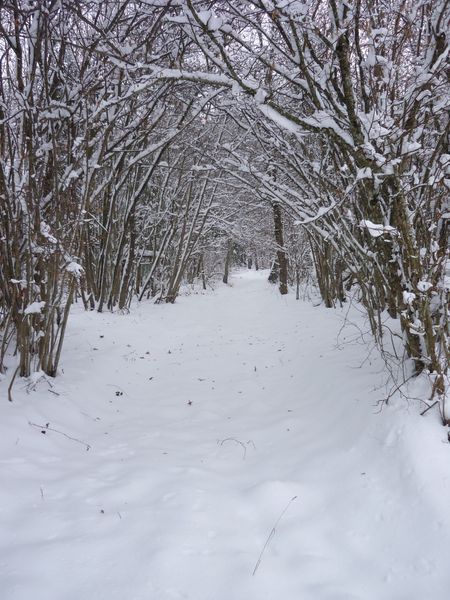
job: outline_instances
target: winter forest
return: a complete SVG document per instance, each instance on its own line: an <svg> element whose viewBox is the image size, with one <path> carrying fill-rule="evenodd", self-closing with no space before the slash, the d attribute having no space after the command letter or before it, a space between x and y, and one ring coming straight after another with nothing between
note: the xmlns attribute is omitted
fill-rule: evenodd
<svg viewBox="0 0 450 600"><path fill-rule="evenodd" d="M450 579L449 223L450 219L450 0L0 0L0 587L3 600L443 600L448 598Z"/></svg>

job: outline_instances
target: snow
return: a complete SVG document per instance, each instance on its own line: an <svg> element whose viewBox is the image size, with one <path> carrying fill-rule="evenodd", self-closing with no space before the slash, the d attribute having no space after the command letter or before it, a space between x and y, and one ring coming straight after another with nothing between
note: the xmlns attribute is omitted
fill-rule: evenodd
<svg viewBox="0 0 450 600"><path fill-rule="evenodd" d="M376 224L369 220L365 219L360 221L360 227L367 229L369 233L372 237L377 238L384 234L394 234L392 235L398 234L397 229L391 226L387 225L380 224Z"/></svg>
<svg viewBox="0 0 450 600"><path fill-rule="evenodd" d="M66 271L67 271L73 275L76 279L78 279L83 275L84 271L83 267L78 263L74 261L70 261L68 265L66 267Z"/></svg>
<svg viewBox="0 0 450 600"><path fill-rule="evenodd" d="M303 129L298 125L286 117L281 114L275 109L267 104L261 103L261 95L260 93L258 99L256 102L257 107L265 116L276 124L281 128L294 134L301 137L304 133ZM263 90L259 90L259 92Z"/></svg>
<svg viewBox="0 0 450 600"><path fill-rule="evenodd" d="M371 179L373 178L373 174L371 168L367 167L362 169L358 169L356 176L356 181L358 181L364 179Z"/></svg>
<svg viewBox="0 0 450 600"><path fill-rule="evenodd" d="M322 110L317 110L314 114L309 117L303 118L303 122L315 128L330 129L347 144L350 146L354 146L353 140L350 135L337 124L333 116Z"/></svg>
<svg viewBox="0 0 450 600"><path fill-rule="evenodd" d="M207 10L203 11L198 11L197 16L203 24L207 26L210 31L215 31L221 28L223 22L222 18L216 16L210 11Z"/></svg>
<svg viewBox="0 0 450 600"><path fill-rule="evenodd" d="M45 301L36 301L28 305L24 310L24 315L41 314L42 309L45 307Z"/></svg>
<svg viewBox="0 0 450 600"><path fill-rule="evenodd" d="M267 92L262 88L259 88L256 93L254 97L255 102L257 105L262 104L264 103L267 96Z"/></svg>
<svg viewBox="0 0 450 600"><path fill-rule="evenodd" d="M0 384L0 580L2 600L294 600L402 600L447 600L450 581L450 446L434 408L421 417L416 402L394 398L380 411L386 371L362 333L365 327L357 310L330 310L283 296L265 282L267 273L241 272L232 277L232 284L207 293L180 297L175 305L140 304L127 315L74 311L69 323L62 368L64 374L56 379L37 377L30 384L16 379L12 403L5 401L9 375ZM419 380L410 395L426 396L426 382ZM344 319L352 321L341 331Z"/></svg>
<svg viewBox="0 0 450 600"><path fill-rule="evenodd" d="M413 142L405 141L403 143L402 150L402 154L410 154L417 151L421 149L421 144L417 142Z"/></svg>
<svg viewBox="0 0 450 600"><path fill-rule="evenodd" d="M406 291L403 291L402 295L403 297L403 302L407 305L412 306L416 298L416 296L414 293Z"/></svg>
<svg viewBox="0 0 450 600"><path fill-rule="evenodd" d="M50 243L55 244L59 241L51 234L50 228L46 222L42 221L40 227L40 229L42 236L46 238Z"/></svg>
<svg viewBox="0 0 450 600"><path fill-rule="evenodd" d="M433 287L433 284L429 282L425 281L419 281L417 284L417 286L418 290L422 292L426 292Z"/></svg>

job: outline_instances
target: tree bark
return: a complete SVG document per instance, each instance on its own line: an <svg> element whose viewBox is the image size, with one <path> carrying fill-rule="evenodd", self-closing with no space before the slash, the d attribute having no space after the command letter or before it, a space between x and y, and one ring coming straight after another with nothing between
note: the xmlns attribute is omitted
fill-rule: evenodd
<svg viewBox="0 0 450 600"><path fill-rule="evenodd" d="M277 248L278 278L279 278L279 290L282 295L288 294L288 262L284 246L283 225L281 208L279 203L273 203L274 231Z"/></svg>
<svg viewBox="0 0 450 600"><path fill-rule="evenodd" d="M227 247L227 252L225 260L224 270L223 281L224 284L228 284L229 274L230 265L232 257L233 245L233 241L229 239Z"/></svg>

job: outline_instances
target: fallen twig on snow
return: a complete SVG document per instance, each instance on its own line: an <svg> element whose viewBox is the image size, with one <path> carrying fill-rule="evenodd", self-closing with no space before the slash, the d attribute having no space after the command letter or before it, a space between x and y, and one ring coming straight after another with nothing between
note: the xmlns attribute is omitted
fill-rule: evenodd
<svg viewBox="0 0 450 600"><path fill-rule="evenodd" d="M289 508L292 503L299 497L294 495L289 501L279 516L270 532L268 537L261 551L252 573L253 577L256 573L262 560L263 555L271 540L275 534L276 528L280 522L282 518Z"/></svg>
<svg viewBox="0 0 450 600"><path fill-rule="evenodd" d="M427 408L423 410L420 414L420 416L422 416L426 414L430 409L434 407L434 406L439 404L439 401L437 400L432 404L427 406Z"/></svg>
<svg viewBox="0 0 450 600"><path fill-rule="evenodd" d="M225 442L229 442L230 441L235 442L235 443L240 445L243 449L243 460L245 460L246 459L247 449L246 445L241 441L235 438L230 437L222 440L218 440L217 443L221 446L223 446ZM253 441L254 440L250 440L246 442L247 445L252 444L256 451L256 447Z"/></svg>
<svg viewBox="0 0 450 600"><path fill-rule="evenodd" d="M49 426L49 424L42 426L38 424L29 421L29 425L35 427L39 428L43 433L48 430L59 434L71 440L81 444L85 446L86 447L86 451L90 450L91 446L87 443L77 438L73 437L69 435L64 432L60 431Z"/></svg>

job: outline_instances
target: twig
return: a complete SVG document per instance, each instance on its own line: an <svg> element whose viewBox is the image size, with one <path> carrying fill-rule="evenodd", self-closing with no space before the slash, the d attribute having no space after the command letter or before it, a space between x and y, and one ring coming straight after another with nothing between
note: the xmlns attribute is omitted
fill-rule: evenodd
<svg viewBox="0 0 450 600"><path fill-rule="evenodd" d="M87 451L92 447L87 443L77 438L71 436L63 432L58 430L51 427L47 424L44 426L34 423L29 421L29 425L35 427L39 428L41 431L45 432L45 430L47 430L55 432L62 435L67 438L71 440L81 444L85 446Z"/></svg>
<svg viewBox="0 0 450 600"><path fill-rule="evenodd" d="M440 403L439 402L438 400L434 402L434 403L430 405L420 413L420 417L421 416L425 415L428 411L436 405Z"/></svg>
<svg viewBox="0 0 450 600"><path fill-rule="evenodd" d="M8 399L11 403L13 401L12 394L12 389L14 382L15 379L20 368L20 364L16 369L9 385L8 390Z"/></svg>
<svg viewBox="0 0 450 600"><path fill-rule="evenodd" d="M225 442L232 441L240 445L243 449L243 460L245 460L246 459L247 449L246 445L241 441L235 438L230 437L223 440L218 440L217 443L221 446L223 446ZM253 441L254 440L250 440L245 443L248 445L252 444L254 449L256 450L256 447Z"/></svg>
<svg viewBox="0 0 450 600"><path fill-rule="evenodd" d="M223 446L225 442L227 442L231 441L236 443L240 445L243 449L243 460L247 459L246 458L246 454L247 450L245 445L242 441L238 440L235 438L227 438L225 439L217 442L221 445L219 446Z"/></svg>
<svg viewBox="0 0 450 600"><path fill-rule="evenodd" d="M267 539L261 551L252 573L253 577L256 573L262 560L263 555L271 540L275 534L276 528L280 522L282 518L289 508L292 502L296 500L298 496L293 496L289 501L279 516L271 530Z"/></svg>

